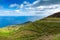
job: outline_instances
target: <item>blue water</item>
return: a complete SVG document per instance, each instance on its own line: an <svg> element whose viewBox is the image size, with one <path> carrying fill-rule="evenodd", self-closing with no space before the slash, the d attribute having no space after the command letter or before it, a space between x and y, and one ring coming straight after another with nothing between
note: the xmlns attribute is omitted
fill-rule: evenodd
<svg viewBox="0 0 60 40"><path fill-rule="evenodd" d="M0 16L0 28L12 25L20 24L30 21L34 22L35 21L45 17L46 16Z"/></svg>
<svg viewBox="0 0 60 40"><path fill-rule="evenodd" d="M0 28L3 27L11 25L20 24L30 21L34 21L37 17L29 16L0 16Z"/></svg>

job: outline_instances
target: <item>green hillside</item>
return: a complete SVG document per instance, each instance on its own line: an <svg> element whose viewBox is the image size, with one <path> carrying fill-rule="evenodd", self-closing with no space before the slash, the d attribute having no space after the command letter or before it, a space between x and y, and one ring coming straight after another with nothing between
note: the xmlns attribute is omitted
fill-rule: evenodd
<svg viewBox="0 0 60 40"><path fill-rule="evenodd" d="M19 28L18 29L14 31L12 30L14 32L10 32L8 36L1 36L1 38L0 36L1 40L5 40L3 39L8 40L47 40L45 39L50 40L55 40L55 39L56 38L56 40L59 39L58 40L60 39L59 37L60 37L59 35L58 37L54 37L59 34L60 35L60 22L57 22L53 21L55 22L49 21L48 21L44 20L46 21L40 20L37 21L33 22L21 25L17 25L13 27L15 27ZM10 26L12 27L14 26ZM58 19L57 18L57 20L58 20ZM11 29L10 28L10 30L11 30Z"/></svg>
<svg viewBox="0 0 60 40"><path fill-rule="evenodd" d="M14 37L11 39L18 40L46 40L46 39L50 40L51 39L50 36L54 36L60 34L60 22L53 22L41 21L40 20L38 21L24 25L21 26L23 27L21 27L15 32L11 34L12 36L10 37ZM47 37L48 37L48 38L47 39Z"/></svg>
<svg viewBox="0 0 60 40"><path fill-rule="evenodd" d="M0 27L0 40L60 40L60 18L56 18L52 17L52 18L49 17L41 20L38 20L34 22L27 22L23 24L18 25L20 24L16 25L8 26L4 28L1 29ZM3 34L2 35L2 33L3 33Z"/></svg>

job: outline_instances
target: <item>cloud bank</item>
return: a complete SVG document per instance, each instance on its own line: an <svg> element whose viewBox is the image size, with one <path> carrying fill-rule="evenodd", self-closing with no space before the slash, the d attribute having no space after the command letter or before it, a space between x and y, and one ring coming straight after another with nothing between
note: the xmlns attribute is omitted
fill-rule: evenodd
<svg viewBox="0 0 60 40"><path fill-rule="evenodd" d="M56 1L58 0L36 0L36 1L32 3L28 3L30 2L25 1L21 4L20 5L15 3L16 4L10 4L10 6L8 7L12 8L16 7L18 9L14 10L0 10L0 15L3 16L48 16L54 14L52 13L60 12L60 0Z"/></svg>

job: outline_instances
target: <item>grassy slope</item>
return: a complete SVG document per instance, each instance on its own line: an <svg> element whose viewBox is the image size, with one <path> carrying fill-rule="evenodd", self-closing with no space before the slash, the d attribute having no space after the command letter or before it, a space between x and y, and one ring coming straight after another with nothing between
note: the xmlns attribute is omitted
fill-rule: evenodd
<svg viewBox="0 0 60 40"><path fill-rule="evenodd" d="M53 36L59 34L60 34L60 22L47 22L46 20L42 21L44 20L39 21L41 20L34 22L33 23L29 23L25 25L21 25L23 26L21 27L15 32L11 34L11 39L14 40L46 40L46 38L49 40L50 37L51 40L50 36ZM47 19L51 21L49 18ZM56 21L60 19L55 18L58 19ZM48 36L49 38L47 38ZM53 19L52 18L52 20L53 20ZM12 37L13 37L13 38L12 39ZM52 38L53 38L54 37L52 37Z"/></svg>
<svg viewBox="0 0 60 40"><path fill-rule="evenodd" d="M0 36L0 38L1 40L46 40L47 39L47 40L51 40L52 39L52 40L60 40L59 38L60 38L60 36L57 36L58 34L60 34L60 22L52 22L52 20L54 21L58 21L58 20L60 21L60 18L55 18L55 19L52 18L52 19L51 18L47 18L47 20L45 19L45 20L38 20L39 21L33 22L33 23L27 23L27 24L23 24L23 25L10 26L11 28L10 27L8 31L9 31L9 35L6 36ZM47 20L51 22L47 22ZM10 31L14 31L14 32L10 32ZM12 28L14 28L12 29ZM56 19L56 20L55 20ZM8 29L8 28L7 28ZM16 29L17 28L17 29ZM4 33L5 34L5 33ZM57 37L56 36L57 36ZM47 37L48 37L48 38ZM56 39L55 39L56 38Z"/></svg>
<svg viewBox="0 0 60 40"><path fill-rule="evenodd" d="M44 18L46 19L42 19L42 21L60 21L60 18Z"/></svg>

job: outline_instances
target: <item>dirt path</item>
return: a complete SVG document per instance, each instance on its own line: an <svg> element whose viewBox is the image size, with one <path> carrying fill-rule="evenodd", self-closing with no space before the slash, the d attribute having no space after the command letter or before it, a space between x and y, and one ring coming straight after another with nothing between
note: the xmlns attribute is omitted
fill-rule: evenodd
<svg viewBox="0 0 60 40"><path fill-rule="evenodd" d="M57 35L50 35L46 36L46 35L38 38L34 40L53 40L53 38L58 37L60 37L60 34L55 34Z"/></svg>

